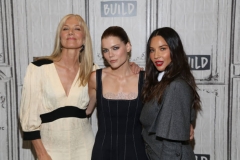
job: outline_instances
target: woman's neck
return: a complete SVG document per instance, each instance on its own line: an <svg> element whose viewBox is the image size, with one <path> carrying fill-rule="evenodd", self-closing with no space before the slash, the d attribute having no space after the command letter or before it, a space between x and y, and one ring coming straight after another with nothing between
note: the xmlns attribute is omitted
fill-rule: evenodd
<svg viewBox="0 0 240 160"><path fill-rule="evenodd" d="M132 73L129 62L128 61L126 62L122 65L119 67L115 69L114 69L110 67L112 72L112 74L117 75L119 78L123 78L132 74Z"/></svg>
<svg viewBox="0 0 240 160"><path fill-rule="evenodd" d="M79 67L79 54L81 53L74 51L69 50L66 50L62 51L60 60L56 62L57 64L61 66L69 69L73 69L77 67Z"/></svg>

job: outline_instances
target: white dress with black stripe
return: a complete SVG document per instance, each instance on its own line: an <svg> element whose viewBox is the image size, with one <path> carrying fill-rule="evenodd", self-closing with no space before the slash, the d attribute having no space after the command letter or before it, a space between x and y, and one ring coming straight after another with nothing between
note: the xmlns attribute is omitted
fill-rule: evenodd
<svg viewBox="0 0 240 160"><path fill-rule="evenodd" d="M24 136L24 140L28 140L41 139L45 148L53 160L90 160L94 141L94 135L89 121L86 117L85 110L89 102L88 90L88 86L79 86L79 79L78 81L79 71L77 74L69 92L68 96L66 95L63 87L54 64L51 60L40 60L29 64L25 78L22 93L20 113L20 119ZM98 66L94 66L95 69Z"/></svg>

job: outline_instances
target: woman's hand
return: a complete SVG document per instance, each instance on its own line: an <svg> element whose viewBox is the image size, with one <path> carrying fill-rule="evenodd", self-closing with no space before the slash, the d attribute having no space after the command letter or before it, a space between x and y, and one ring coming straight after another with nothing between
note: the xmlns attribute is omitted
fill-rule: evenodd
<svg viewBox="0 0 240 160"><path fill-rule="evenodd" d="M141 68L134 62L129 62L130 66L131 69L133 73L138 74L139 72L143 70L143 68Z"/></svg>
<svg viewBox="0 0 240 160"><path fill-rule="evenodd" d="M91 107L87 107L86 111L84 112L86 112L86 116L89 117L90 117L92 113L89 108Z"/></svg>
<svg viewBox="0 0 240 160"><path fill-rule="evenodd" d="M48 153L47 152L44 146L43 145L42 141L40 140L42 139L34 139L36 140L32 140L32 143L35 149L38 159L39 160L52 160L52 159Z"/></svg>
<svg viewBox="0 0 240 160"><path fill-rule="evenodd" d="M45 155L38 156L38 160L52 160L52 158L47 154Z"/></svg>
<svg viewBox="0 0 240 160"><path fill-rule="evenodd" d="M194 139L194 129L192 123L190 126L190 141Z"/></svg>

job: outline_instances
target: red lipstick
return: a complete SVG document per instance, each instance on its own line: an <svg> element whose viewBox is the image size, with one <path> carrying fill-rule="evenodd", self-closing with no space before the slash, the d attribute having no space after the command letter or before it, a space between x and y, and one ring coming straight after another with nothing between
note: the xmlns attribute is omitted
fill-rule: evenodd
<svg viewBox="0 0 240 160"><path fill-rule="evenodd" d="M155 61L156 66L162 66L164 62L162 61Z"/></svg>

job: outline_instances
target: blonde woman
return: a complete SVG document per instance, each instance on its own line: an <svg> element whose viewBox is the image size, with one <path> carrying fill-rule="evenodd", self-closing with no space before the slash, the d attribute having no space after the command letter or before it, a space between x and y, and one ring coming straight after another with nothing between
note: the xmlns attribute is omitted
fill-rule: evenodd
<svg viewBox="0 0 240 160"><path fill-rule="evenodd" d="M29 64L24 81L22 93L20 115L20 119L22 127L24 140L31 140L39 160L90 160L94 141L94 137L91 126L87 117L85 111L89 102L88 89L87 83L92 71L96 69L97 66L93 65L93 57L91 39L87 26L81 16L70 14L62 18L58 26L56 36L54 49L53 53L49 56L36 61Z"/></svg>

